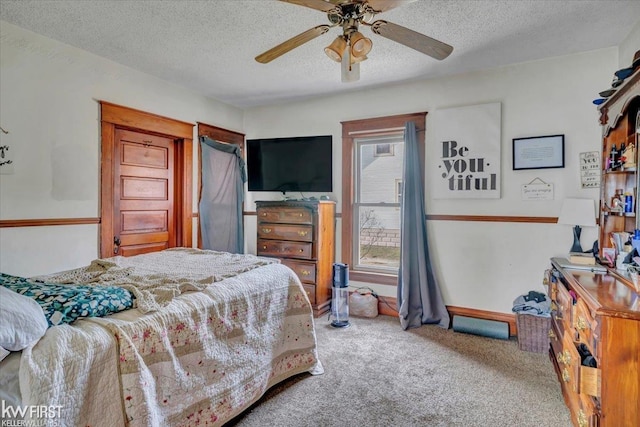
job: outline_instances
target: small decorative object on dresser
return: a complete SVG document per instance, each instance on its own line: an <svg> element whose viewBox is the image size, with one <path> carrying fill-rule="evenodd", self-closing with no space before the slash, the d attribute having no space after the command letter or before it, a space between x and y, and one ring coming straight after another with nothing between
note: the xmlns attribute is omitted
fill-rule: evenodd
<svg viewBox="0 0 640 427"><path fill-rule="evenodd" d="M328 311L331 305L332 279L332 270L335 256L334 252L335 218L335 202L326 200L308 200L306 201L257 201L257 255L275 257L279 258L298 275L309 298L316 317Z"/></svg>

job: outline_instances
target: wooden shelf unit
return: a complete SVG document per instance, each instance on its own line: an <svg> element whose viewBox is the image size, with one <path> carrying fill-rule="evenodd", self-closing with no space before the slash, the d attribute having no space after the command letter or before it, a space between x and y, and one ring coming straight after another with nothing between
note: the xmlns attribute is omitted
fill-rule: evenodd
<svg viewBox="0 0 640 427"><path fill-rule="evenodd" d="M332 289L332 270L335 258L335 201L309 201L257 201L257 255L262 256L277 257L298 275L309 298L316 318L330 309Z"/></svg>
<svg viewBox="0 0 640 427"><path fill-rule="evenodd" d="M604 248L612 248L611 233L624 231L632 233L636 229L640 229L640 218L636 214L640 207L638 200L639 177L638 173L639 151L638 118L640 106L640 68L624 82L608 100L599 106L600 116L600 123L602 127L602 171L599 222L600 227L599 234L600 255L602 258ZM618 149L623 142L627 147L632 142L636 147L636 166L627 169L617 170L608 170L606 166L611 149L614 143ZM616 190L632 194L634 211L630 213L610 212L611 202Z"/></svg>

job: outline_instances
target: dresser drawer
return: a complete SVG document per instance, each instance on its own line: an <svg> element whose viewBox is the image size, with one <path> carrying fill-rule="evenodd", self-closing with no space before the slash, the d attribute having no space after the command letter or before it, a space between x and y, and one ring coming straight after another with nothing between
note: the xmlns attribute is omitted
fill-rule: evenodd
<svg viewBox="0 0 640 427"><path fill-rule="evenodd" d="M585 366L580 366L579 379L579 389L580 393L591 396L600 398L601 394L601 370L597 368L593 368Z"/></svg>
<svg viewBox="0 0 640 427"><path fill-rule="evenodd" d="M308 209L297 207L290 207L286 208L278 207L259 207L257 210L258 222L290 223L303 224L313 224L312 212Z"/></svg>
<svg viewBox="0 0 640 427"><path fill-rule="evenodd" d="M576 348L569 333L566 333L561 341L556 339L551 339L551 347L558 363L559 373L565 389L567 389L574 393L586 396L600 397L601 371L597 368L593 368L582 365L580 355Z"/></svg>
<svg viewBox="0 0 640 427"><path fill-rule="evenodd" d="M578 400L578 404L577 411L575 412L576 422L577 427L597 427L600 425L599 420L599 414L598 410L592 400L592 399L587 396L581 395Z"/></svg>
<svg viewBox="0 0 640 427"><path fill-rule="evenodd" d="M562 346L562 339L564 332L562 328L558 324L562 322L557 322L552 316L551 321L550 329L548 332L549 339L551 346L554 351L554 355L556 354L556 350L560 350Z"/></svg>
<svg viewBox="0 0 640 427"><path fill-rule="evenodd" d="M285 265L293 270L298 276L303 283L316 284L316 263L302 262L298 261L289 259L282 259L281 262Z"/></svg>
<svg viewBox="0 0 640 427"><path fill-rule="evenodd" d="M556 312L555 316L556 320L560 321L564 324L562 328L566 331L573 329L572 328L573 298L572 298L567 289L562 283L557 283L557 292L556 294L557 298L555 302L556 306Z"/></svg>
<svg viewBox="0 0 640 427"><path fill-rule="evenodd" d="M557 302L553 301L551 303L551 324L559 340L561 341L564 334L565 329L565 325L562 319L562 313L559 306L558 306Z"/></svg>
<svg viewBox="0 0 640 427"><path fill-rule="evenodd" d="M308 297L311 304L315 304L316 302L316 287L315 285L305 284L303 282L303 287L307 296Z"/></svg>
<svg viewBox="0 0 640 427"><path fill-rule="evenodd" d="M287 240L310 242L313 242L313 227L310 225L296 225L265 223L260 223L258 226L258 237L264 239Z"/></svg>
<svg viewBox="0 0 640 427"><path fill-rule="evenodd" d="M596 328L596 322L593 318L589 309L586 304L582 299L579 299L575 305L573 320L573 326L577 333L579 342L586 344L593 355L596 355L596 341L594 332Z"/></svg>
<svg viewBox="0 0 640 427"><path fill-rule="evenodd" d="M565 384L566 388L576 393L579 393L579 378L581 362L580 356L569 333L565 332L562 342L562 350L557 354L562 380Z"/></svg>
<svg viewBox="0 0 640 427"><path fill-rule="evenodd" d="M257 246L257 255L262 256L289 257L304 259L312 259L312 254L313 244L309 242L304 242L282 241L276 240L258 239Z"/></svg>

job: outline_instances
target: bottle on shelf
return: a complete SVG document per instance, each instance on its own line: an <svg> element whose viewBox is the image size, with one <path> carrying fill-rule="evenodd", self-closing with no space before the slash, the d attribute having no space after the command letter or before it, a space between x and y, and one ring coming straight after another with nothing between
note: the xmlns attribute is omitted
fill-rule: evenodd
<svg viewBox="0 0 640 427"><path fill-rule="evenodd" d="M628 192L627 191L624 195L624 210L625 214L632 213L633 213L634 209L633 197L632 193Z"/></svg>
<svg viewBox="0 0 640 427"><path fill-rule="evenodd" d="M617 149L616 148L616 144L613 144L609 154L609 158L610 160L609 164L610 170L615 170L617 167L617 163L619 155L619 153Z"/></svg>

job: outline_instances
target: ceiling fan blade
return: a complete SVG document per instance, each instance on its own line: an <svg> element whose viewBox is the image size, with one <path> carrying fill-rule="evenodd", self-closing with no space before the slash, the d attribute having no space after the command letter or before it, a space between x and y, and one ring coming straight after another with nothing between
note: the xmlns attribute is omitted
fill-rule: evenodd
<svg viewBox="0 0 640 427"><path fill-rule="evenodd" d="M406 4L411 3L417 0L367 0L366 2L376 13L380 13L397 7Z"/></svg>
<svg viewBox="0 0 640 427"><path fill-rule="evenodd" d="M402 26L382 20L378 20L371 24L371 28L373 32L384 37L402 44L439 60L444 59L450 55L453 50L452 46Z"/></svg>
<svg viewBox="0 0 640 427"><path fill-rule="evenodd" d="M275 59L297 47L327 32L331 26L328 25L319 25L308 30L291 38L259 55L255 59L256 61L262 63L267 63Z"/></svg>
<svg viewBox="0 0 640 427"><path fill-rule="evenodd" d="M322 0L279 0L283 2L299 5L325 12L333 11L336 7L336 5L330 2Z"/></svg>

